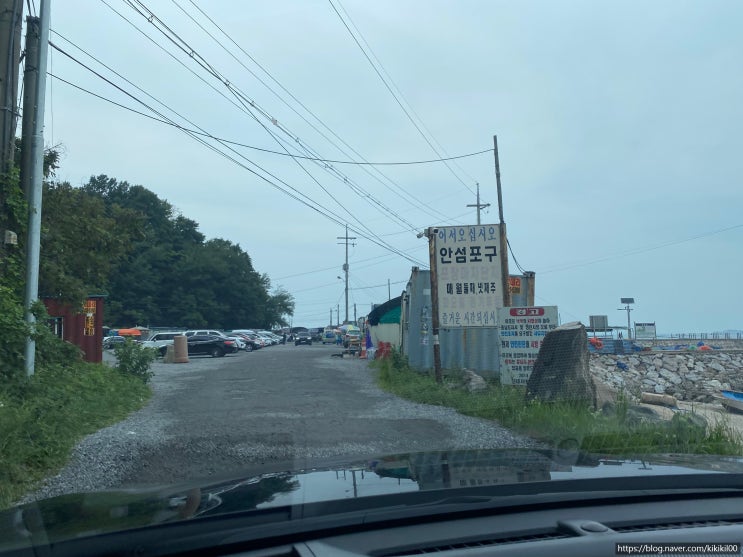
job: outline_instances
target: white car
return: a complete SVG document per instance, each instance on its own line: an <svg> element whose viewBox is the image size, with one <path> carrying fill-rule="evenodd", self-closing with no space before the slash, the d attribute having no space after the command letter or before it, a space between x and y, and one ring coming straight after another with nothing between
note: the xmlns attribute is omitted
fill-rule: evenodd
<svg viewBox="0 0 743 557"><path fill-rule="evenodd" d="M154 348L158 350L161 356L164 356L167 350L167 346L174 344L174 336L183 335L184 333L180 331L168 331L166 332L158 332L153 334L146 340L141 342L141 345L147 347Z"/></svg>

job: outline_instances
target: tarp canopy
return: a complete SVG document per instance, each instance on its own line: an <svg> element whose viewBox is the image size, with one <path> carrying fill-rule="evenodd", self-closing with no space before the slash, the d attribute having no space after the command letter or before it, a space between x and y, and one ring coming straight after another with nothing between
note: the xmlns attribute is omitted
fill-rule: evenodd
<svg viewBox="0 0 743 557"><path fill-rule="evenodd" d="M118 331L118 335L121 336L141 336L141 332L139 329L133 328L129 328L131 329L119 329Z"/></svg>
<svg viewBox="0 0 743 557"><path fill-rule="evenodd" d="M369 314L367 318L370 326L375 326L379 324L392 323L400 323L401 307L401 298L403 297L399 296L375 307Z"/></svg>

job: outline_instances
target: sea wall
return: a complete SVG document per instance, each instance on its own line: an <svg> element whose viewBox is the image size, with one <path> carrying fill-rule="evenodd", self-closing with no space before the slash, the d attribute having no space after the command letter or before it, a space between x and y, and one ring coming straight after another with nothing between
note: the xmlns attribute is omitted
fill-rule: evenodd
<svg viewBox="0 0 743 557"><path fill-rule="evenodd" d="M590 366L593 376L616 391L623 390L629 394L639 396L639 392L650 392L674 395L678 400L702 402L712 402L721 389L743 390L743 351L691 351L677 352L660 351L656 352L641 352L625 355L590 354Z"/></svg>

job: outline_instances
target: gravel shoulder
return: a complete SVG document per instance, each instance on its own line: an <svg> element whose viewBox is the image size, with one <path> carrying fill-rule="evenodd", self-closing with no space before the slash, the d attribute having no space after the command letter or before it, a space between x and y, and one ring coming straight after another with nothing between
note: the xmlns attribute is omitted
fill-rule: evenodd
<svg viewBox="0 0 743 557"><path fill-rule="evenodd" d="M153 396L148 405L116 424L86 437L75 447L68 465L23 501L39 499L67 493L178 482L232 473L238 474L255 467L290 461L299 469L318 459L437 450L534 447L538 444L491 421L461 415L453 409L410 402L382 390L375 384L373 371L365 360L332 358L333 349L319 346L306 347L278 346L247 354L238 354L219 359L192 358L190 364L154 364Z"/></svg>

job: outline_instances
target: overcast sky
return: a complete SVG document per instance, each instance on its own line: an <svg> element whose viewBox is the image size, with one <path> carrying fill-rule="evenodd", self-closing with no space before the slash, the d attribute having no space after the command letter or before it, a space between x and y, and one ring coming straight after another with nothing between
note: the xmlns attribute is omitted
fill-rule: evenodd
<svg viewBox="0 0 743 557"><path fill-rule="evenodd" d="M655 321L663 333L743 329L743 258L740 247L743 240L743 71L743 3L736 1L505 1L211 0L146 0L142 3L193 52L190 57L123 0L52 0L52 42L179 124L231 141L277 151L307 147L325 159L382 162L420 161L490 149L498 134L505 218L513 251L522 267L536 272L537 304L558 305L562 321L587 320L590 314L607 314L611 323L626 323L626 314L617 311L620 297L635 297L633 321ZM327 325L330 307L343 306L341 223L348 222L357 240L350 250L351 317L368 313L371 303L387 301L389 279L393 297L400 294L416 262L427 267L427 243L415 234L428 225L475 224L475 184L479 181L483 201L493 204L482 216L484 224L498 221L493 152L441 164L365 167L335 163L323 165L207 140L241 164L254 169L317 209L307 206L175 128L121 109L54 79L48 79L45 143L63 145L64 154L58 178L78 186L99 173L148 187L199 224L204 235L235 241L251 255L255 268L296 296L295 325ZM151 115L148 109L57 51L52 53L49 72L102 96ZM421 131L417 130L354 41L335 9L341 14ZM91 54L158 100L153 100L87 56ZM229 87L198 65L200 59L218 72ZM220 42L221 46L182 11L187 12ZM197 7L225 31L217 29Z"/></svg>

